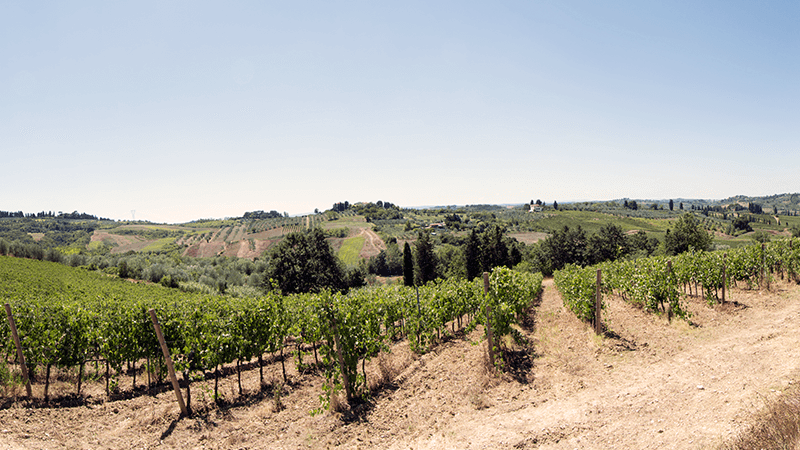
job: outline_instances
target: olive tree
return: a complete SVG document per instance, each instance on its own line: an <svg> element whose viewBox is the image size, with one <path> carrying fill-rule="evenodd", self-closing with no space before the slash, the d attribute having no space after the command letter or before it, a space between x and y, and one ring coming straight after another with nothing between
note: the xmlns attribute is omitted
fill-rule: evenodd
<svg viewBox="0 0 800 450"><path fill-rule="evenodd" d="M284 294L293 293L316 292L326 289L335 290L345 290L347 286L346 273L340 261L336 256L333 249L325 239L325 233L319 228L315 228L309 231L290 233L269 252L269 266L267 272L267 279L271 279Z"/></svg>
<svg viewBox="0 0 800 450"><path fill-rule="evenodd" d="M686 213L679 218L675 226L674 230L667 230L665 237L665 248L668 254L675 255L694 249L701 251L706 251L710 249L712 245L712 237L702 226L699 221L695 219L694 215L690 213Z"/></svg>

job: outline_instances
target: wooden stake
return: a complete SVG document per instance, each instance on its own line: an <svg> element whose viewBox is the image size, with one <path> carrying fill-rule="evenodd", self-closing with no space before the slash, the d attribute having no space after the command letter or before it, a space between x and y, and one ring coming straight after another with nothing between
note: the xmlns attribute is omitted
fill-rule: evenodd
<svg viewBox="0 0 800 450"><path fill-rule="evenodd" d="M667 276L671 278L672 272L672 261L668 259L667 264ZM666 312L667 312L667 308L665 305L661 304L662 309ZM671 314L668 314L668 317L671 322Z"/></svg>
<svg viewBox="0 0 800 450"><path fill-rule="evenodd" d="M183 400L180 388L174 369L173 363L159 323L154 309L150 309L149 313L163 353L169 373L173 388L175 392L178 403L181 410L182 416L189 416L189 412Z"/></svg>
<svg viewBox="0 0 800 450"><path fill-rule="evenodd" d="M241 381L241 360L237 358L236 369L237 371L238 389L239 396L241 396L243 391Z"/></svg>
<svg viewBox="0 0 800 450"><path fill-rule="evenodd" d="M77 395L80 396L81 389L83 376L84 372L85 362L82 358L81 364L80 362L79 370L77 386Z"/></svg>
<svg viewBox="0 0 800 450"><path fill-rule="evenodd" d="M46 366L45 384L44 393L44 401L48 403L49 397L49 384L51 369L52 364L48 363Z"/></svg>
<svg viewBox="0 0 800 450"><path fill-rule="evenodd" d="M490 318L491 316L491 308L487 301L485 306L486 324L487 335L488 353L491 366L494 367L495 363L494 344L493 333L492 331ZM483 272L484 294L485 298L488 294L490 289L489 278L489 272Z"/></svg>
<svg viewBox="0 0 800 450"><path fill-rule="evenodd" d="M595 314L594 325L595 331L597 335L602 335L601 310L601 303L602 295L601 291L602 281L602 277L601 270L597 268L596 289Z"/></svg>
<svg viewBox="0 0 800 450"><path fill-rule="evenodd" d="M723 253L723 274L722 295L722 303L726 303L726 296L727 274L727 253Z"/></svg>
<svg viewBox="0 0 800 450"><path fill-rule="evenodd" d="M280 356L282 371L284 382L285 383L289 382L288 381L285 365L284 348L284 342L281 342L280 352Z"/></svg>
<svg viewBox="0 0 800 450"><path fill-rule="evenodd" d="M416 332L417 336L417 344L418 350L421 345L420 325L421 321L421 315L420 298L418 288L415 284L415 288L417 304L418 313L417 328Z"/></svg>
<svg viewBox="0 0 800 450"><path fill-rule="evenodd" d="M260 389L258 390L263 390L264 386L263 365L263 355L259 352L258 359L259 370L260 382Z"/></svg>
<svg viewBox="0 0 800 450"><path fill-rule="evenodd" d="M32 397L32 391L27 368L21 344L15 323L9 303L5 303L5 308L13 339L17 349L17 353L26 387L27 397Z"/></svg>

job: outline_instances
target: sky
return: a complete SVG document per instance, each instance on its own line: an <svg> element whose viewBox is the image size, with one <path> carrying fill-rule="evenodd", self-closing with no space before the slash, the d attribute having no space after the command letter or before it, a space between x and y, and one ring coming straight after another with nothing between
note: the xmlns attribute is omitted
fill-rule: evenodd
<svg viewBox="0 0 800 450"><path fill-rule="evenodd" d="M225 1L49 2L0 0L0 210L85 212L117 220L135 219L163 223L241 216L245 211L274 210L294 215L329 209L335 202L388 201L404 207L592 200L694 198L721 199L737 195L758 196L800 191L800 1L412 1Z"/></svg>

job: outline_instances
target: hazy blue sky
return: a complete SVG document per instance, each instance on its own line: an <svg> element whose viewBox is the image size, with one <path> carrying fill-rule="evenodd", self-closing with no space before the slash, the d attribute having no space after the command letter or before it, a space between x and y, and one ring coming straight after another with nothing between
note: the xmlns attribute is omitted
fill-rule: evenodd
<svg viewBox="0 0 800 450"><path fill-rule="evenodd" d="M198 218L236 216L259 208L297 214L327 209L336 201L388 201L404 206L639 198L718 198L800 192L800 1L573 1L221 2L186 1L84 2L0 1L0 210L87 212L115 219L137 218L159 222L182 222Z"/></svg>

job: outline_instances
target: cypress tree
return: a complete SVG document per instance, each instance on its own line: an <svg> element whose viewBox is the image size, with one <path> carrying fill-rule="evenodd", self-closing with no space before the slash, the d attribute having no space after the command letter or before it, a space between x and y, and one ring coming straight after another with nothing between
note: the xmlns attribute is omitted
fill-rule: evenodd
<svg viewBox="0 0 800 450"><path fill-rule="evenodd" d="M414 260L414 281L419 285L423 285L428 282L433 280L437 277L436 270L437 263L435 255L433 251L433 245L427 232L420 232L415 247Z"/></svg>
<svg viewBox="0 0 800 450"><path fill-rule="evenodd" d="M468 280L473 280L481 274L481 243L476 231L473 229L468 237L465 249L465 258L467 277Z"/></svg>
<svg viewBox="0 0 800 450"><path fill-rule="evenodd" d="M508 266L508 250L503 239L503 233L501 227L494 225L483 233L483 271L490 271L495 267L504 266Z"/></svg>
<svg viewBox="0 0 800 450"><path fill-rule="evenodd" d="M404 245L403 254L403 270L404 286L414 286L414 269L413 258L410 246L407 241Z"/></svg>

